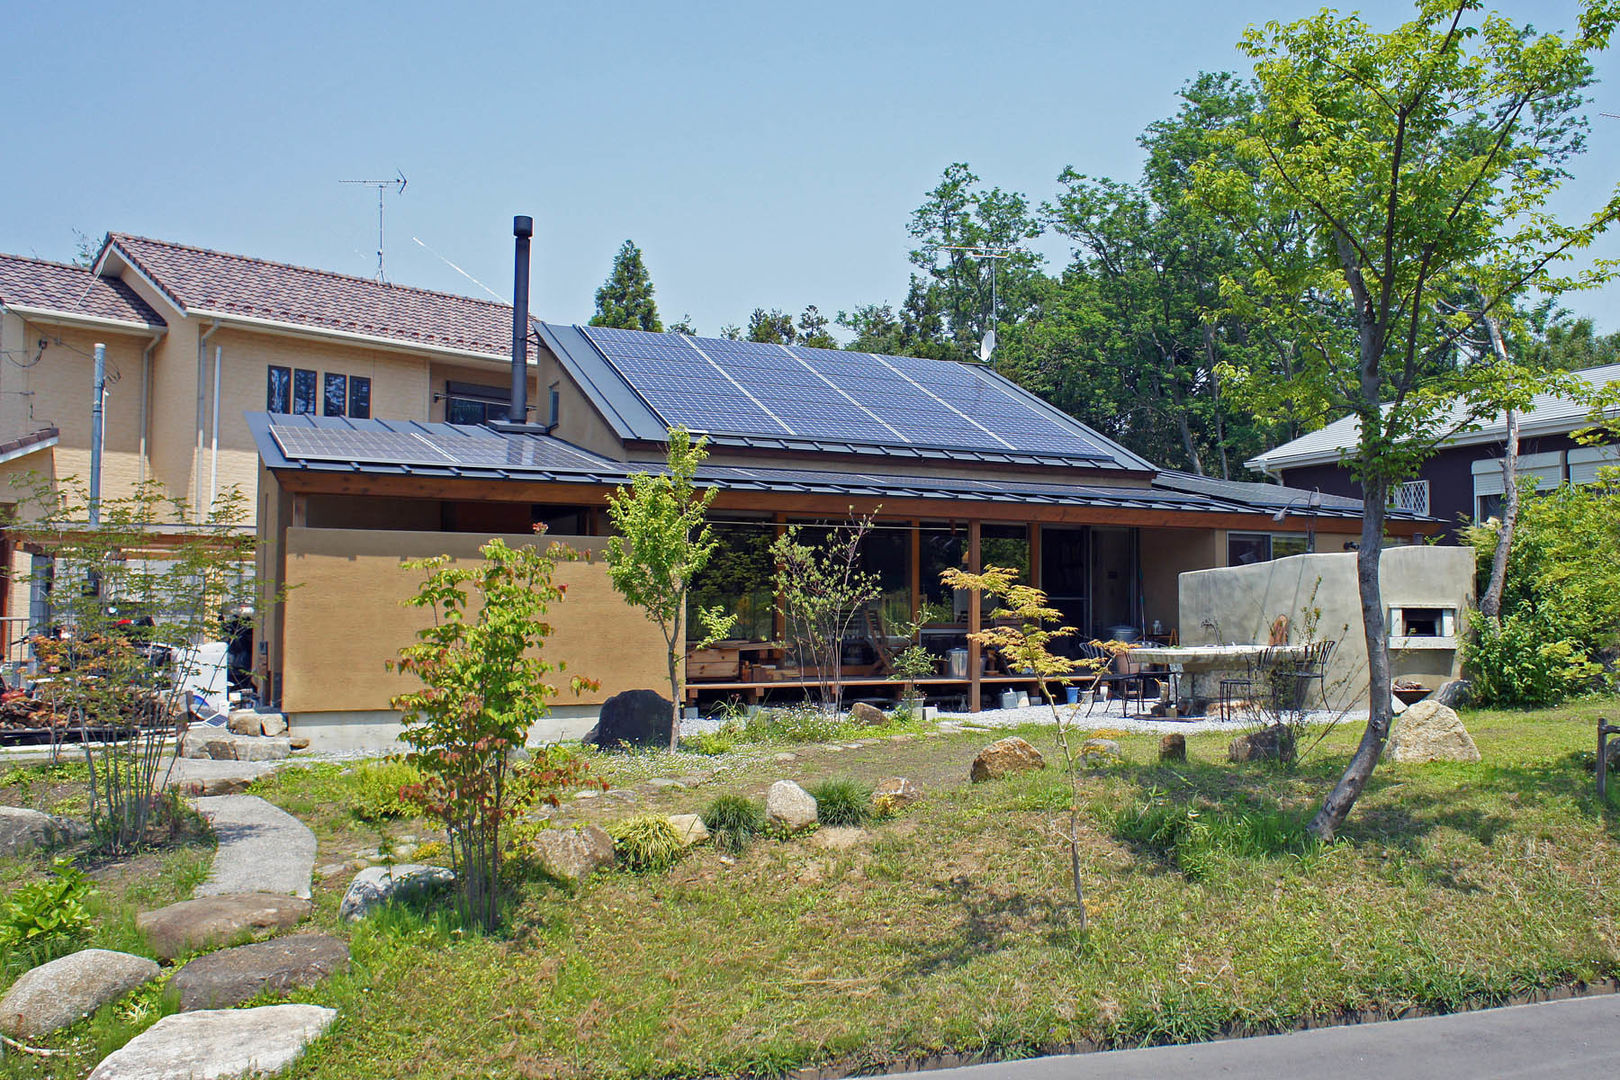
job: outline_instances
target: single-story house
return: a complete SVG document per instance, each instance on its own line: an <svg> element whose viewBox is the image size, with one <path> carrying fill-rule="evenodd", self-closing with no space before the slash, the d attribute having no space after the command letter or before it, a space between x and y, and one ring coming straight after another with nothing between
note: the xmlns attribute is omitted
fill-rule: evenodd
<svg viewBox="0 0 1620 1080"><path fill-rule="evenodd" d="M376 738L398 720L388 703L405 685L383 666L410 639L419 613L399 606L418 582L399 567L405 558L442 553L469 558L491 534L530 540L536 525L589 556L560 570L569 598L553 610L552 653L573 671L602 681L599 693L558 705L557 716L583 727L607 695L662 683L663 643L653 625L614 594L599 560L608 530L605 499L636 472L660 469L670 428L682 426L707 438L710 455L698 483L717 490L711 517L722 546L693 599L737 613L735 637L688 667L691 699L802 694L809 683L783 643L766 547L790 522L820 528L858 513L877 515L861 557L883 594L845 653L852 682L876 693L892 687L871 648L902 622L921 621L924 644L940 658L960 650L967 663L942 667L925 689L978 707L987 694L1030 681L997 665L966 640L988 617L975 596L953 595L939 583L945 566L1016 565L1086 635L1175 630L1178 574L1228 564L1234 534L1345 549L1360 533L1360 505L1349 499L1325 499L1307 515L1309 492L1166 473L982 365L532 321L527 337L541 390L535 423L475 425L256 412L246 418L260 457L261 577L286 592L284 605L266 611L264 688L298 728L328 746ZM1396 514L1389 533L1407 541L1438 525L1416 514Z"/></svg>
<svg viewBox="0 0 1620 1080"><path fill-rule="evenodd" d="M1449 436L1423 465L1418 476L1392 492L1391 506L1447 522L1446 539L1456 542L1463 524L1485 520L1500 513L1504 489L1502 463L1506 445L1507 417L1502 414ZM1585 446L1572 433L1591 426L1589 406L1562 396L1542 393L1520 415L1520 476L1535 478L1544 488L1593 482L1600 467L1620 464L1620 445ZM1265 473L1285 486L1359 499L1362 492L1345 461L1354 451L1360 425L1351 415L1245 461L1248 468ZM1620 364L1575 371L1577 377L1597 388L1620 379ZM1465 417L1460 413L1446 427L1464 428Z"/></svg>

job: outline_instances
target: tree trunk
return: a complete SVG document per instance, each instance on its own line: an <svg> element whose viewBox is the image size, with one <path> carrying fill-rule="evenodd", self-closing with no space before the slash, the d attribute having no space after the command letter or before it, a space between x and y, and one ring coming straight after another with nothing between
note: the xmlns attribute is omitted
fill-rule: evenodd
<svg viewBox="0 0 1620 1080"><path fill-rule="evenodd" d="M1484 618L1494 621L1500 617L1505 581L1519 506L1518 479L1519 435L1519 415L1515 409L1506 409L1506 441L1502 470L1504 487L1503 509L1494 549L1488 586L1480 604L1480 613ZM1496 318L1487 315L1484 319L1498 363L1505 364L1508 358Z"/></svg>
<svg viewBox="0 0 1620 1080"><path fill-rule="evenodd" d="M682 711L681 690L679 674L679 664L676 651L672 646L669 655L668 675L671 687L672 713L672 725L669 750L675 751L678 747Z"/></svg>
<svg viewBox="0 0 1620 1080"><path fill-rule="evenodd" d="M1331 840L1342 825L1373 772L1387 740L1392 716L1391 674L1380 575L1383 530L1387 508L1389 482L1380 478L1363 484L1364 510L1362 533L1357 558L1358 583L1367 653L1369 706L1367 728L1347 768L1309 825L1309 831L1321 839Z"/></svg>
<svg viewBox="0 0 1620 1080"><path fill-rule="evenodd" d="M1169 395L1175 409L1178 432L1194 474L1202 478L1206 473L1191 432L1184 397L1178 376L1173 373L1168 381Z"/></svg>

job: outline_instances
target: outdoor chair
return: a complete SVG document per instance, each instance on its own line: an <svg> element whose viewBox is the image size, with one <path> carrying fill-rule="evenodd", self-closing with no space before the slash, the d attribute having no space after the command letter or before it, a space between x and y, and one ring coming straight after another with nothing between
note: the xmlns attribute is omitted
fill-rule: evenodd
<svg viewBox="0 0 1620 1080"><path fill-rule="evenodd" d="M1274 701L1278 711L1304 711L1310 684L1316 683L1319 696L1325 696L1325 671L1337 644L1333 639L1309 643L1303 657L1292 659L1278 666L1272 677Z"/></svg>
<svg viewBox="0 0 1620 1080"><path fill-rule="evenodd" d="M1105 660L1108 664L1096 672L1090 683L1093 694L1099 686L1108 686L1110 697L1122 700L1122 714L1129 715L1129 704L1134 692L1139 712L1145 711L1146 685L1149 677L1138 663L1131 659L1129 650L1110 650L1094 643L1086 643L1079 647L1080 659Z"/></svg>
<svg viewBox="0 0 1620 1080"><path fill-rule="evenodd" d="M1268 684L1275 706L1277 685L1274 678L1279 664L1279 649L1286 643L1274 640L1255 658L1247 663L1244 674L1222 678L1218 685L1218 710L1222 722L1229 721L1237 711L1240 702L1253 709L1255 687L1263 682ZM1276 637L1277 626L1274 622L1272 637ZM1279 615L1279 623L1287 618Z"/></svg>

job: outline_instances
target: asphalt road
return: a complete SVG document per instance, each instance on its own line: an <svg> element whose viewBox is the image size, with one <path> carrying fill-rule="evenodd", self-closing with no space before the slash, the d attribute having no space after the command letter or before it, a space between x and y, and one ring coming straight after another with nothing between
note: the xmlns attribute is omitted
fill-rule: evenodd
<svg viewBox="0 0 1620 1080"><path fill-rule="evenodd" d="M1620 995L1607 995L1409 1020L1316 1029L1288 1034L1196 1044L1011 1061L929 1073L928 1080L1160 1080L1164 1078L1240 1077L1249 1080L1350 1080L1367 1076L1381 1080L1480 1080L1484 1078L1610 1078L1620 1070Z"/></svg>

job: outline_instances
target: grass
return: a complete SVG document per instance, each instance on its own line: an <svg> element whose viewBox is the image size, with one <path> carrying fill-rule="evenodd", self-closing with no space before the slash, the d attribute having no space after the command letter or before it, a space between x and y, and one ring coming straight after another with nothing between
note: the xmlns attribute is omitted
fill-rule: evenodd
<svg viewBox="0 0 1620 1080"><path fill-rule="evenodd" d="M873 786L852 777L836 777L813 785L807 790L817 803L818 820L821 825L837 827L863 826L872 816Z"/></svg>
<svg viewBox="0 0 1620 1080"><path fill-rule="evenodd" d="M703 811L701 817L716 847L733 855L741 853L750 843L766 830L766 816L763 806L754 800L736 793L718 795Z"/></svg>
<svg viewBox="0 0 1620 1080"><path fill-rule="evenodd" d="M315 926L350 938L353 971L294 997L339 1007L341 1020L287 1075L304 1080L362 1075L624 1077L779 1075L800 1067L875 1068L947 1051L1017 1055L1074 1045L1134 1045L1276 1029L1350 1010L1452 1007L1507 998L1533 988L1620 975L1620 811L1598 806L1580 754L1591 754L1595 716L1620 709L1613 699L1535 713L1477 712L1463 716L1485 759L1477 765L1380 766L1340 840L1326 845L1307 840L1301 827L1353 750L1360 728L1344 725L1296 769L1227 765L1224 736L1189 735L1187 763L1159 764L1156 736L1116 734L1124 760L1083 774L1082 874L1092 906L1089 931L1074 929L1065 843L1052 830L1068 801L1067 780L1058 767L970 786L966 768L977 748L1005 732L900 737L857 748L775 743L764 754L745 745L713 759L691 754L603 755L599 768L616 790L556 810L558 824L712 810L721 799L744 817L773 779L873 781L898 774L920 783L925 798L896 818L868 823L865 842L837 851L811 838L758 840L737 853L700 845L664 872L599 874L578 893L535 881L520 886L502 935L465 934L445 915L398 910L354 927L335 922L344 877L317 885ZM312 823L325 860L377 835L345 806L356 788L352 769L284 770L255 789ZM1016 731L1049 751L1050 727ZM655 776L687 777L686 786L649 786ZM386 827L424 832L426 824L406 819Z"/></svg>

